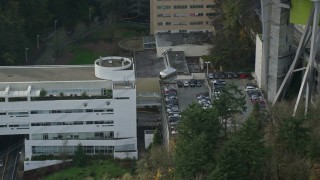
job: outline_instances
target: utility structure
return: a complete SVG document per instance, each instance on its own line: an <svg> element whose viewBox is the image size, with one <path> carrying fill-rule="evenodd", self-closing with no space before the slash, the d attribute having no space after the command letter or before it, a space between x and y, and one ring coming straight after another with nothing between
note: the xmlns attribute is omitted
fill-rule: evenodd
<svg viewBox="0 0 320 180"><path fill-rule="evenodd" d="M315 62L319 41L319 24L320 2L319 0L293 0L289 1L277 0L261 0L263 33L263 61L265 69L262 70L262 87L268 92L268 100L271 101L273 106L279 99L279 98L284 96L293 78L293 72L303 71L302 79L298 95L293 112L293 116L296 116L297 108L303 96L305 100L305 114L307 113L309 105L311 101L311 96L312 90L316 89L317 85L317 81L315 81L315 75L317 72L315 69ZM298 46L294 50L293 39L293 25L294 23L306 25L302 33ZM310 48L310 54L306 56L305 50ZM299 20L295 20L296 16L299 16ZM306 18L300 18L304 16Z"/></svg>
<svg viewBox="0 0 320 180"><path fill-rule="evenodd" d="M169 50L164 50L163 54L164 62L164 63L166 67L163 71L160 72L160 78L164 79L169 78L175 78L177 76L177 72L176 69L171 67L170 64L168 53L172 51L172 48L167 49Z"/></svg>

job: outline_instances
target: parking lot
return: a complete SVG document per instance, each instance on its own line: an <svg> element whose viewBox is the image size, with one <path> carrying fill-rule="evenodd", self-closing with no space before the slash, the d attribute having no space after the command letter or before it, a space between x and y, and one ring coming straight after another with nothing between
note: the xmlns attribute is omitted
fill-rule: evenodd
<svg viewBox="0 0 320 180"><path fill-rule="evenodd" d="M209 91L208 87L204 84L204 79L202 83L201 82L201 87L182 87L178 88L178 93L179 105L182 111L186 109L188 106L194 102L196 102L196 95L200 93L204 93L209 92ZM183 81L182 79L181 81Z"/></svg>

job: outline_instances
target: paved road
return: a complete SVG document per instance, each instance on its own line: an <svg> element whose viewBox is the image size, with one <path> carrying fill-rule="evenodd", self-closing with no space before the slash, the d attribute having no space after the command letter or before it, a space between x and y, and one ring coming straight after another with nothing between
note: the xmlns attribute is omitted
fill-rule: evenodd
<svg viewBox="0 0 320 180"><path fill-rule="evenodd" d="M1 144L5 146L1 146L0 158L2 158L4 162L4 166L0 168L0 180L15 180L16 178L16 174L18 166L19 160L19 152L21 152L23 145L23 141L21 141L17 142L18 137L10 136L5 136L5 139L8 139L6 140L3 139L4 135L1 139L3 144Z"/></svg>

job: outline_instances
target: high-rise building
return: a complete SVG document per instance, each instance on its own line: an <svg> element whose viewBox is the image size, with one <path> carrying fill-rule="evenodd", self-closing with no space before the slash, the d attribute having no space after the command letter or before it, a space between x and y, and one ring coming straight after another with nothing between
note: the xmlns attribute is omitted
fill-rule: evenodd
<svg viewBox="0 0 320 180"><path fill-rule="evenodd" d="M150 34L167 33L176 33L199 32L214 32L214 27L212 21L217 14L215 10L216 5L215 0L150 0Z"/></svg>

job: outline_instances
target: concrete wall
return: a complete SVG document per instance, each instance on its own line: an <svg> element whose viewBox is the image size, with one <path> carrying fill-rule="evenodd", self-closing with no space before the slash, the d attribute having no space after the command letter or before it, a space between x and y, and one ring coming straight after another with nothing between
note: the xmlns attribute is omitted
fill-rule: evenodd
<svg viewBox="0 0 320 180"><path fill-rule="evenodd" d="M268 84L267 91L268 89L267 97L269 102L273 100L287 72L292 61L291 48L293 41L293 32L294 28L293 24L289 24L290 14L290 9L282 8L278 5L281 3L281 0L274 0L271 10L270 42L269 61Z"/></svg>
<svg viewBox="0 0 320 180"><path fill-rule="evenodd" d="M63 163L63 161L61 160L47 160L45 161L24 161L24 171L27 171L40 168L54 165ZM68 162L73 160L66 160Z"/></svg>
<svg viewBox="0 0 320 180"><path fill-rule="evenodd" d="M261 82L262 84L261 80L263 79L262 68L263 68L262 65L262 55L263 45L262 40L261 40L259 35L256 35L256 42L255 65L255 70L256 80L259 87L260 89L261 87Z"/></svg>
<svg viewBox="0 0 320 180"><path fill-rule="evenodd" d="M212 45L208 44L198 45L188 44L184 44L186 45L169 46L165 46L161 47L157 46L157 57L163 57L163 54L164 50L172 49L172 51L182 51L184 52L186 57L200 57L204 55L208 55L210 54L210 50L212 47Z"/></svg>

